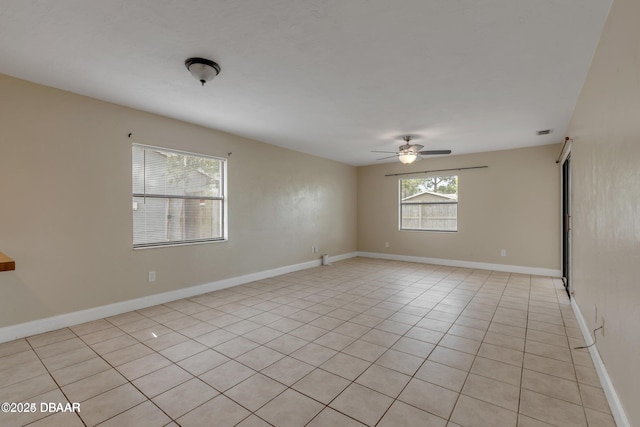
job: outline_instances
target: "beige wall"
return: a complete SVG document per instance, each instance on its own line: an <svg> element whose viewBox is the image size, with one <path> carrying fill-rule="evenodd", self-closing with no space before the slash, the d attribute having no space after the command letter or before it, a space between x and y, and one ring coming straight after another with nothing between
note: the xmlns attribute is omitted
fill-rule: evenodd
<svg viewBox="0 0 640 427"><path fill-rule="evenodd" d="M591 68L573 117L568 135L574 139L572 146L573 212L573 286L576 300L591 330L600 325L601 317L605 317L605 336L598 335L597 347L632 426L640 426L640 314L640 27L638 23L640 4L637 0L614 0L613 5ZM598 321L594 320L593 306L598 308Z"/></svg>
<svg viewBox="0 0 640 427"><path fill-rule="evenodd" d="M0 250L16 260L17 271L0 273L0 327L251 273L317 259L324 252L334 255L356 251L356 215L357 171L353 167L173 120L103 102L0 75ZM228 162L229 242L140 250L132 251L131 182L131 142L154 145L222 157L232 152ZM148 284L147 272L157 270L157 283ZM310 253L313 244L320 246L318 255Z"/></svg>
<svg viewBox="0 0 640 427"><path fill-rule="evenodd" d="M556 144L538 147L426 159L407 166L396 162L358 168L358 251L509 265L559 270L560 266L560 241L559 172L555 161L561 147ZM398 231L398 177L385 177L385 174L439 169L480 166L487 165L487 169L459 171L458 232ZM507 257L500 256L501 248L507 250Z"/></svg>

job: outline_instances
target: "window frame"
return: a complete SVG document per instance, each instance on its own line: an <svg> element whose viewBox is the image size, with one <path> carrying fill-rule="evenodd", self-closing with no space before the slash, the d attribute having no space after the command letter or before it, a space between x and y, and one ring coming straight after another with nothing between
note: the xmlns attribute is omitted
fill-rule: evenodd
<svg viewBox="0 0 640 427"><path fill-rule="evenodd" d="M197 239L177 240L137 244L135 243L135 228L132 229L132 244L134 250L166 247L192 245L224 242L228 241L228 237L227 168L227 158L197 153L169 148L137 143L132 143L131 148L131 174L132 180L131 189L132 199L138 198L163 199L198 200L204 200L219 201L222 203L220 216L221 216L221 228L220 226L221 237ZM133 184L134 164L133 151L135 147L141 148L147 150L157 151L192 157L216 160L220 162L220 196L183 196L164 194L157 194L147 193L145 187L142 193L133 193ZM133 212L132 210L131 224L134 225ZM146 169L144 172L146 177Z"/></svg>
<svg viewBox="0 0 640 427"><path fill-rule="evenodd" d="M454 175L431 175L424 178L399 178L398 183L398 231L405 231L429 232L444 233L457 233L459 230L458 224L459 218L458 210L459 200L459 187L458 187L455 200L439 202L425 202L403 203L402 184L403 180L418 179L425 179L443 177L456 177L457 185L459 186L460 176L456 174ZM456 205L456 230L449 230L433 228L403 228L403 207L408 205L410 206L437 205Z"/></svg>

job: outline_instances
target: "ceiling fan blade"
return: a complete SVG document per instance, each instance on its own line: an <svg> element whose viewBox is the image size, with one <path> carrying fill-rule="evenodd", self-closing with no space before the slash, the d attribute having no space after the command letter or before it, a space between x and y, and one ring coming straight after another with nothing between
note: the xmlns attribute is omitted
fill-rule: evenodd
<svg viewBox="0 0 640 427"><path fill-rule="evenodd" d="M374 150L370 152L375 153L385 153L394 154L398 154L398 152L382 151L378 151Z"/></svg>
<svg viewBox="0 0 640 427"><path fill-rule="evenodd" d="M419 154L422 155L437 155L450 154L451 152L451 150L427 150L423 151L420 151Z"/></svg>
<svg viewBox="0 0 640 427"><path fill-rule="evenodd" d="M392 158L399 156L396 154L394 155L385 157L377 159L376 160L376 161Z"/></svg>

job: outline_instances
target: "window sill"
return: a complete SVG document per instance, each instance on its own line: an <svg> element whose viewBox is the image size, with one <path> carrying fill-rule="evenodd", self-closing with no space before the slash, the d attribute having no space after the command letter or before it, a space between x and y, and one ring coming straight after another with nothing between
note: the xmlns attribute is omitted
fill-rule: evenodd
<svg viewBox="0 0 640 427"><path fill-rule="evenodd" d="M424 232L445 233L456 233L459 231L457 230L447 230L427 229L414 229L402 228L398 230L402 232Z"/></svg>
<svg viewBox="0 0 640 427"><path fill-rule="evenodd" d="M174 243L164 244L145 246L133 246L133 250L137 251L138 250L152 249L159 248L176 247L183 246L202 245L216 243L223 243L228 241L228 237L223 239L219 239L202 241Z"/></svg>
<svg viewBox="0 0 640 427"><path fill-rule="evenodd" d="M1 252L0 253L0 271L11 271L15 270L15 261L7 256Z"/></svg>

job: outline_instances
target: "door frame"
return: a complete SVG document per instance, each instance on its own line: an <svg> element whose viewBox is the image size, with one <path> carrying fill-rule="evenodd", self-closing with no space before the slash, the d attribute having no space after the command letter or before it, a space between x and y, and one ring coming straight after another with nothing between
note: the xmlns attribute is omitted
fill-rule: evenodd
<svg viewBox="0 0 640 427"><path fill-rule="evenodd" d="M572 296L572 244L572 224L571 183L571 140L569 140L559 162L560 166L560 183L561 187L560 196L560 209L561 218L560 225L561 229L560 238L561 242L560 261L562 275L565 288L570 299Z"/></svg>

